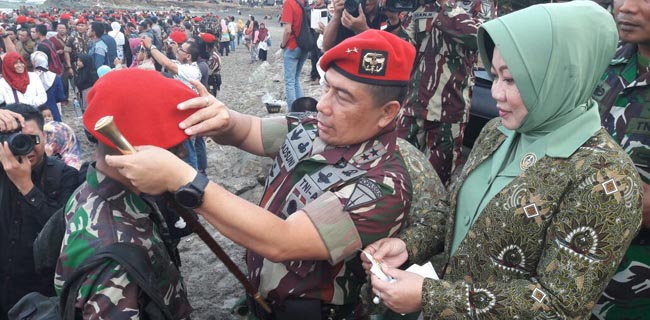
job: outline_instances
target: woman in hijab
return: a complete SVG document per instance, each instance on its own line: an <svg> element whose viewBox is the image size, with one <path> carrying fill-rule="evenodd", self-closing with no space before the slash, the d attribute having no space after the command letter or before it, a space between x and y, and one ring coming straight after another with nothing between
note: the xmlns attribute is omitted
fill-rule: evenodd
<svg viewBox="0 0 650 320"><path fill-rule="evenodd" d="M73 167L79 170L82 163L82 155L80 143L77 139L74 131L71 127L64 123L55 121L50 121L45 124L43 130L46 137L46 143L45 150L48 156L58 156L65 164Z"/></svg>
<svg viewBox="0 0 650 320"><path fill-rule="evenodd" d="M36 74L27 71L26 63L23 57L16 52L9 52L3 57L2 66L2 78L0 78L0 103L12 104L17 103L23 103L35 106L41 105L47 101L47 96L40 79Z"/></svg>
<svg viewBox="0 0 650 320"><path fill-rule="evenodd" d="M260 23L260 27L259 27L257 36L258 46L258 54L259 60L264 61L268 60L267 59L268 43L269 36L270 36L267 28L266 28L264 23Z"/></svg>
<svg viewBox="0 0 650 320"><path fill-rule="evenodd" d="M221 55L222 56L228 56L230 51L229 47L230 41L230 36L225 19L221 19L220 24L217 31L217 34L219 38L219 47Z"/></svg>
<svg viewBox="0 0 650 320"><path fill-rule="evenodd" d="M39 77L47 96L47 99L45 103L51 112L54 120L57 121L62 121L57 103L60 102L67 101L66 98L62 80L60 76L48 70L48 57L43 51L36 51L30 55L30 59L34 68L34 73Z"/></svg>
<svg viewBox="0 0 650 320"><path fill-rule="evenodd" d="M79 54L77 61L77 75L75 79L75 83L77 87L80 97L79 97L82 110L85 110L86 106L86 100L88 93L94 84L99 78L96 69L95 69L92 56L88 54Z"/></svg>
<svg viewBox="0 0 650 320"><path fill-rule="evenodd" d="M499 117L486 125L457 180L452 182L447 199L437 209L440 225L415 225L406 230L401 238L382 239L363 249L379 261L383 261L381 269L395 281L383 281L373 274L371 278L374 293L386 306L399 313L422 311L425 319L456 319L465 318L498 319L586 318L620 261L641 223L641 185L633 164L627 155L601 127L597 105L590 96L615 51L618 37L615 22L609 13L592 1L575 1L562 4L536 5L485 23L478 30L478 45L482 60L493 75L492 95L497 102ZM432 258L443 262L437 268L442 281L395 269L406 262L421 264ZM362 255L366 270L371 269L369 259Z"/></svg>
<svg viewBox="0 0 650 320"><path fill-rule="evenodd" d="M108 34L115 40L117 47L117 56L120 60L124 60L124 54L125 36L121 31L121 26L119 22L115 21L111 23L111 27L112 31L109 31Z"/></svg>

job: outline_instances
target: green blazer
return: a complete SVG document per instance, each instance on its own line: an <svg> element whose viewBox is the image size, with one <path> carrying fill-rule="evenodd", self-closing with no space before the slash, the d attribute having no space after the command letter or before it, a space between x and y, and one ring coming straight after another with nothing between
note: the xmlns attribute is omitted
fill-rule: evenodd
<svg viewBox="0 0 650 320"><path fill-rule="evenodd" d="M506 137L497 129L500 124L499 118L486 124L457 180L450 187L448 197L434 206L432 224L414 224L400 236L407 244L410 262L422 263L436 254L444 260L440 281L425 279L423 287L423 313L426 319L463 319L468 318L489 319L586 318L614 272L641 223L642 189L638 175L631 160L602 128L568 158L544 157L524 171L492 199L477 219L453 256L448 255L454 224L457 195L464 180L482 162L493 154Z"/></svg>

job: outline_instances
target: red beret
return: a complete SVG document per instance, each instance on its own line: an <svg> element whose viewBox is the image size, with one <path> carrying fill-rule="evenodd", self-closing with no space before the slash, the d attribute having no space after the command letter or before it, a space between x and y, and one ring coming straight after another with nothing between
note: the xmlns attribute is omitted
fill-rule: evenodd
<svg viewBox="0 0 650 320"><path fill-rule="evenodd" d="M343 41L326 52L321 59L320 66L325 72L331 67L348 78L356 81L374 85L397 86L404 86L408 84L415 57L415 49L413 45L388 32L371 29Z"/></svg>
<svg viewBox="0 0 650 320"><path fill-rule="evenodd" d="M61 20L69 20L71 19L71 15L69 14L63 14L60 16Z"/></svg>
<svg viewBox="0 0 650 320"><path fill-rule="evenodd" d="M86 24L86 19L83 18L85 17L79 16L78 19L77 19L75 24Z"/></svg>
<svg viewBox="0 0 650 320"><path fill-rule="evenodd" d="M197 23L202 21L202 18L199 16L197 16L193 18L194 22L198 22Z"/></svg>
<svg viewBox="0 0 650 320"><path fill-rule="evenodd" d="M216 39L214 35L209 33L201 33L200 36L206 43L211 43L215 41Z"/></svg>
<svg viewBox="0 0 650 320"><path fill-rule="evenodd" d="M180 45L181 44L185 41L187 37L185 33L181 31L173 31L169 36L170 40L171 39L175 42Z"/></svg>
<svg viewBox="0 0 650 320"><path fill-rule="evenodd" d="M107 139L94 130L95 123L104 116L113 115L115 123L126 139L133 145L153 145L167 149L184 141L188 136L177 125L192 114L195 110L178 110L176 104L198 96L195 92L178 80L167 78L155 71L134 68L109 72L98 80L88 94L88 106L83 117L83 123L87 130L103 144L114 147Z"/></svg>
<svg viewBox="0 0 650 320"><path fill-rule="evenodd" d="M45 18L49 16L48 13L44 12L43 12L39 14L39 17Z"/></svg>
<svg viewBox="0 0 650 320"><path fill-rule="evenodd" d="M31 17L27 17L27 22L29 23L33 23L34 21L35 20Z"/></svg>
<svg viewBox="0 0 650 320"><path fill-rule="evenodd" d="M22 24L26 22L27 22L27 17L21 15L16 18L16 23L18 24Z"/></svg>

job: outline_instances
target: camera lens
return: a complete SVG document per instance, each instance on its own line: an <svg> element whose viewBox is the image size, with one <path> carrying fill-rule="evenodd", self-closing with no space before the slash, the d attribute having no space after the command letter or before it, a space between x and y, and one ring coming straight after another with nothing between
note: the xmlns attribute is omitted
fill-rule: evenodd
<svg viewBox="0 0 650 320"><path fill-rule="evenodd" d="M16 156L26 155L32 151L34 146L34 141L30 136L23 134L19 133L15 133L10 136L7 139L11 152Z"/></svg>

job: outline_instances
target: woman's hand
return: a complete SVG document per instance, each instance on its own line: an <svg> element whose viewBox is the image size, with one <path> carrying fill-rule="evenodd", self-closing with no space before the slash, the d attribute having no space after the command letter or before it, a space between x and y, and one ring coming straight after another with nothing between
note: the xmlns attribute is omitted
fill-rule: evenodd
<svg viewBox="0 0 650 320"><path fill-rule="evenodd" d="M363 250L371 255L372 255L375 260L380 262L384 265L392 267L398 267L405 263L408 258L408 254L405 243L401 239L395 238L383 238L371 244ZM361 258L363 266L367 274L372 266L372 264L362 252L361 254Z"/></svg>
<svg viewBox="0 0 650 320"><path fill-rule="evenodd" d="M180 128L184 130L187 135L214 136L227 131L230 127L231 121L229 109L224 104L208 93L206 88L199 81L189 80L192 85L198 90L200 96L195 98L190 99L179 104L178 108L182 110L191 109L197 109L193 114L179 124Z"/></svg>
<svg viewBox="0 0 650 320"><path fill-rule="evenodd" d="M182 186L193 180L197 173L195 169L190 166L170 152L162 148L151 146L141 146L136 148L137 152L129 155L107 155L105 160L108 165L118 170L121 175L130 181L133 186L141 192L153 195L157 195L166 192L173 192Z"/></svg>
<svg viewBox="0 0 650 320"><path fill-rule="evenodd" d="M384 281L373 275L371 277L372 289L376 296L380 298L387 307L398 313L409 313L421 310L422 306L422 287L424 279L423 277L415 273L400 270L382 265L382 271L387 275L393 278L393 281Z"/></svg>

